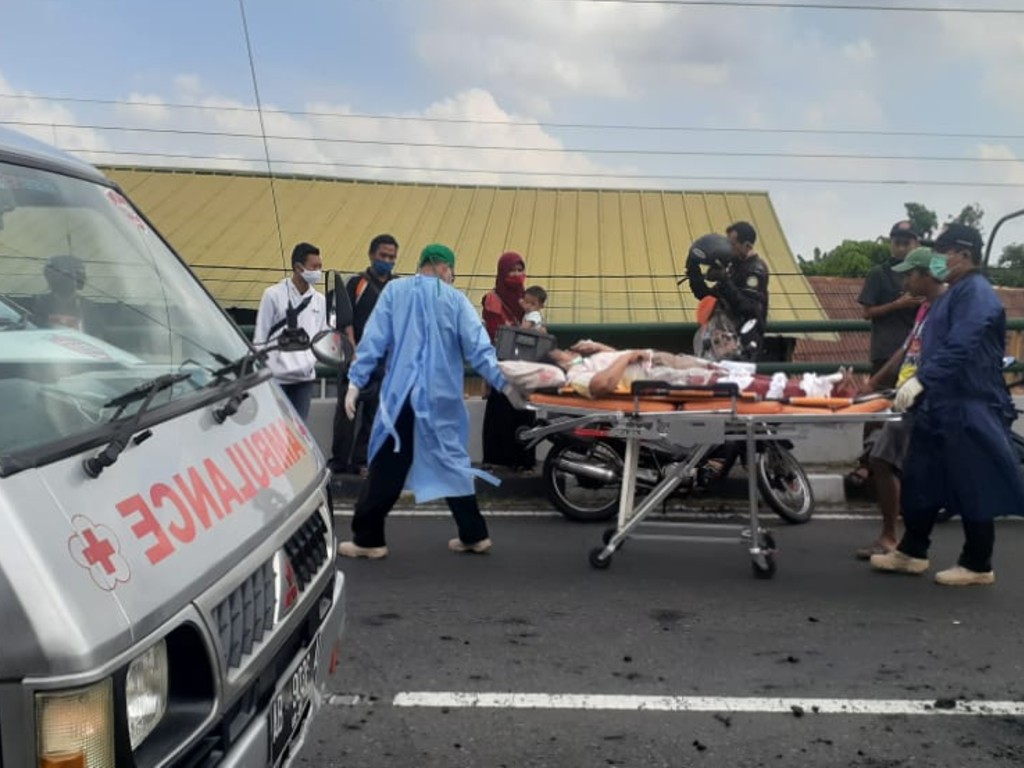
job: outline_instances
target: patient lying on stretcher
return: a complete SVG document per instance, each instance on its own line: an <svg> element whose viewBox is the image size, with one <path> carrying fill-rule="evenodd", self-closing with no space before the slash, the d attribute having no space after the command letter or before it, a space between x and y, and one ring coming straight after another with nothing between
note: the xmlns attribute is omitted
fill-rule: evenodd
<svg viewBox="0 0 1024 768"><path fill-rule="evenodd" d="M552 376L529 374L531 380L522 379L531 366L541 368L539 364L500 363L506 375L512 380L521 377L516 383L526 390L553 385L568 386L578 394L590 398L600 398L628 391L632 381L655 380L678 386L708 385L718 383L735 383L741 391L754 392L761 398L776 399L798 396L829 397L851 397L857 393L857 386L849 370L841 369L835 374L820 376L810 373L788 378L780 373L772 375L758 374L753 364L734 362L714 362L688 355L652 350L619 350L585 339L566 350L556 349L549 353L547 361L564 371L564 379L554 381Z"/></svg>

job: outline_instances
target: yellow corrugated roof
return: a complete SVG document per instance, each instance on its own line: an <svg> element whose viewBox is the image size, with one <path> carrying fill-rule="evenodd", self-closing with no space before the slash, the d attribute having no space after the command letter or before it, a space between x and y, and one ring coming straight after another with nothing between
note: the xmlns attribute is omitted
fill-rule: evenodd
<svg viewBox="0 0 1024 768"><path fill-rule="evenodd" d="M818 320L826 316L790 251L767 193L535 188L399 183L288 176L274 179L286 258L295 242L305 240L320 246L327 268L356 273L366 267L369 240L383 231L395 235L400 244L398 272L411 273L420 249L429 242L448 243L456 251L458 283L476 305L493 283L497 257L512 249L525 255L530 283L543 285L549 292L547 321L554 324L686 322L694 320L695 300L687 287L677 288L675 275L682 275L688 246L695 238L739 220L751 221L758 233L758 251L771 267L771 320ZM265 287L284 275L268 176L254 174L117 167L104 169L141 207L225 306L255 307Z"/></svg>

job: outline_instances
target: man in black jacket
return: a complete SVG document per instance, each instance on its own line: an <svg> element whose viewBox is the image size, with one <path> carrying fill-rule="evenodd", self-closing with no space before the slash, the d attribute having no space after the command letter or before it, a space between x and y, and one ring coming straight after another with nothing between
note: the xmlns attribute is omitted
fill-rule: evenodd
<svg viewBox="0 0 1024 768"><path fill-rule="evenodd" d="M767 266L754 250L757 235L752 225L744 221L739 221L727 227L728 251L723 240L720 246L709 240L712 236L698 239L691 249L687 262L687 273L693 293L698 300L712 295L719 301L715 311L721 310L731 325L736 335L748 320L757 320L757 328L750 340L757 346L745 348L741 356L747 358L757 357L762 350L768 310L768 286L769 276ZM707 239L713 246L704 252L696 246ZM707 275L701 270L704 265L708 266ZM709 280L715 283L711 286L707 285Z"/></svg>
<svg viewBox="0 0 1024 768"><path fill-rule="evenodd" d="M372 375L370 381L360 394L355 420L349 421L345 415L342 401L347 390L347 374L339 382L339 402L335 413L331 465L332 471L365 474L367 463L367 450L371 428L379 403L379 387L386 367L382 364ZM349 278L346 288L353 311L352 325L342 328L355 348L384 287L396 276L393 271L398 253L398 241L388 233L373 237L368 250L370 265L364 272Z"/></svg>

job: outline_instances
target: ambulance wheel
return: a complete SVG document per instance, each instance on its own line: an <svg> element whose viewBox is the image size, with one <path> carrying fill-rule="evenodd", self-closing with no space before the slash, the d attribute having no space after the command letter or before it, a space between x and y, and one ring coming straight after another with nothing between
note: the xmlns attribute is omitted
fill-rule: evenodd
<svg viewBox="0 0 1024 768"><path fill-rule="evenodd" d="M594 547L589 554L589 562L592 567L599 570L604 570L610 567L611 563L611 555L603 556L605 551L605 547Z"/></svg>

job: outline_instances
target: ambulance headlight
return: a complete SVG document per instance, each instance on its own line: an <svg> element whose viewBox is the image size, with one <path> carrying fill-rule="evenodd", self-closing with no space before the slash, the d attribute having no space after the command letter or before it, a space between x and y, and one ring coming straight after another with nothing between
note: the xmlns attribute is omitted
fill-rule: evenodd
<svg viewBox="0 0 1024 768"><path fill-rule="evenodd" d="M158 724L166 712L168 697L168 658L166 641L161 640L131 662L128 668L125 684L125 695L130 743L133 751L145 740Z"/></svg>
<svg viewBox="0 0 1024 768"><path fill-rule="evenodd" d="M62 767L111 768L115 766L112 682L109 678L88 687L72 690L37 693L35 697L38 758L40 768Z"/></svg>

